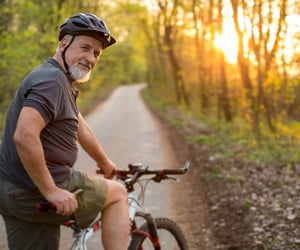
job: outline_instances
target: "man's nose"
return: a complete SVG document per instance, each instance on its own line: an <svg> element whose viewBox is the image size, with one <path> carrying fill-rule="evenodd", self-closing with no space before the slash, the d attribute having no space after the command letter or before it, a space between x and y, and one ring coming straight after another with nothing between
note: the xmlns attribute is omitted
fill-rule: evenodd
<svg viewBox="0 0 300 250"><path fill-rule="evenodd" d="M97 59L94 54L95 53L89 53L87 60L89 65L91 68L92 69L95 65L97 61Z"/></svg>

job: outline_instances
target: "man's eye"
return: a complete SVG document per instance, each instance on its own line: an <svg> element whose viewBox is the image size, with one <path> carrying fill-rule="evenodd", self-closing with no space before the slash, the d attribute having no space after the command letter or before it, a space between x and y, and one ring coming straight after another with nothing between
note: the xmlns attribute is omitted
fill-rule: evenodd
<svg viewBox="0 0 300 250"><path fill-rule="evenodd" d="M84 51L88 51L90 49L87 47L82 47L83 52Z"/></svg>

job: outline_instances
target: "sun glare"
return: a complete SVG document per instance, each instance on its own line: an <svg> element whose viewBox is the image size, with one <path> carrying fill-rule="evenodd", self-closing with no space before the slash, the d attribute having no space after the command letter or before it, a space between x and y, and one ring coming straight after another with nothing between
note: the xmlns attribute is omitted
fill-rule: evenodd
<svg viewBox="0 0 300 250"><path fill-rule="evenodd" d="M229 20L224 22L223 27L223 33L216 36L214 43L215 46L223 51L225 55L226 59L229 63L236 63L237 59L238 47L238 43L237 34L234 28L234 27L233 23Z"/></svg>

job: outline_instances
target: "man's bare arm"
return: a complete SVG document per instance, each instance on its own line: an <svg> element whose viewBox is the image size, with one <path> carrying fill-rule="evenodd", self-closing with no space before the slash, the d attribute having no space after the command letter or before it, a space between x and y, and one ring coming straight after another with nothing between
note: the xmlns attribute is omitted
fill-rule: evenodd
<svg viewBox="0 0 300 250"><path fill-rule="evenodd" d="M71 193L65 190L58 188L55 183L47 167L43 149L40 138L40 133L46 124L43 118L35 108L25 107L20 112L14 136L14 140L19 156L24 167L34 183L46 199L56 205L58 213L65 214L69 214L77 208L77 201Z"/></svg>
<svg viewBox="0 0 300 250"><path fill-rule="evenodd" d="M83 115L79 114L78 119L79 123L78 132L78 140L83 149L96 161L98 166L103 169L105 173L105 177L109 178L115 170L116 166L115 165L107 156L104 151L102 147L99 143L94 133L82 116Z"/></svg>

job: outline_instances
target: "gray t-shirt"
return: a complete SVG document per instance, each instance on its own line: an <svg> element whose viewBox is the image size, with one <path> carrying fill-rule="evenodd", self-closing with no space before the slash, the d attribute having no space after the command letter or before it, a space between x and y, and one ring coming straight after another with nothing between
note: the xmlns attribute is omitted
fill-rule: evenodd
<svg viewBox="0 0 300 250"><path fill-rule="evenodd" d="M23 188L28 189L36 188L31 179L25 170L19 158L13 139L17 121L22 107L31 107L37 110L45 120L46 126L42 131L40 137L43 147L48 168L55 182L58 183L64 180L69 176L71 168L76 160L78 148L77 147L78 109L76 103L76 99L78 92L60 67L55 59L50 58L32 71L24 79L13 100L8 110L6 118L6 124L0 154L0 175Z"/></svg>

